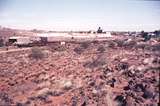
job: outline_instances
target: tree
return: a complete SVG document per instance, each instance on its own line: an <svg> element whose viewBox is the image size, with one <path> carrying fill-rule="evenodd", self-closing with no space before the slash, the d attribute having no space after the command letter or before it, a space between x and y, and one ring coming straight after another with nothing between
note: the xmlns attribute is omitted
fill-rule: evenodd
<svg viewBox="0 0 160 106"><path fill-rule="evenodd" d="M156 36L160 36L160 30L156 30L153 32Z"/></svg>
<svg viewBox="0 0 160 106"><path fill-rule="evenodd" d="M144 39L144 41L147 41L151 39L151 34L150 36L147 32L141 31L141 34Z"/></svg>
<svg viewBox="0 0 160 106"><path fill-rule="evenodd" d="M103 32L100 26L97 31L97 33L102 33Z"/></svg>

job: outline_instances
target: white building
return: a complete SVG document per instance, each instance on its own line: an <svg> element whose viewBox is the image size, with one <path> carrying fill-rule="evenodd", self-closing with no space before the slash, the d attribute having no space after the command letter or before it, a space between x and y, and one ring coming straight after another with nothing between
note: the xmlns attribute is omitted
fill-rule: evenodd
<svg viewBox="0 0 160 106"><path fill-rule="evenodd" d="M75 41L82 40L93 40L101 38L113 37L112 36L110 32L106 32L108 33L96 34L87 34L73 33L42 33L35 35L38 37L42 38L46 38L48 42L59 41L73 41L77 40Z"/></svg>

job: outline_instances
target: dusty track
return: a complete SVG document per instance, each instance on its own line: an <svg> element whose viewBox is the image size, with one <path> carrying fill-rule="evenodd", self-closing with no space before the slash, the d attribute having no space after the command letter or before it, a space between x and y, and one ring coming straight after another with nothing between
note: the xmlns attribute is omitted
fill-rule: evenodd
<svg viewBox="0 0 160 106"><path fill-rule="evenodd" d="M18 49L14 49L2 50L1 49L0 54L10 53L15 52L24 51L32 49L30 48L16 48Z"/></svg>

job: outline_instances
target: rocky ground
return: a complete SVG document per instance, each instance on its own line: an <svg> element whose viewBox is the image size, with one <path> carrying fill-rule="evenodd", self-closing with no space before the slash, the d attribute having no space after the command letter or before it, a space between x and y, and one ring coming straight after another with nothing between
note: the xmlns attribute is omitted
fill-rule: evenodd
<svg viewBox="0 0 160 106"><path fill-rule="evenodd" d="M56 43L52 44L42 47L33 47L30 49L26 49L19 51L8 52L4 53L0 53L0 106L159 106L159 82L160 60L160 40L154 39L149 40L151 41L144 42L140 39L136 38L130 38L124 39L124 37L120 38L116 38L114 39L101 42L96 41L92 42L74 43L67 43L64 45L60 45Z"/></svg>

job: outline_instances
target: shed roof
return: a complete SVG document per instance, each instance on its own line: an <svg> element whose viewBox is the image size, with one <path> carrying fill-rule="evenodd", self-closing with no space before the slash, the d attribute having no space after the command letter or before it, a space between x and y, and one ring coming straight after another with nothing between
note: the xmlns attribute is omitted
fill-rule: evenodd
<svg viewBox="0 0 160 106"><path fill-rule="evenodd" d="M11 36L13 37L9 37L9 39L17 39L26 38L26 39L31 37L18 36Z"/></svg>

